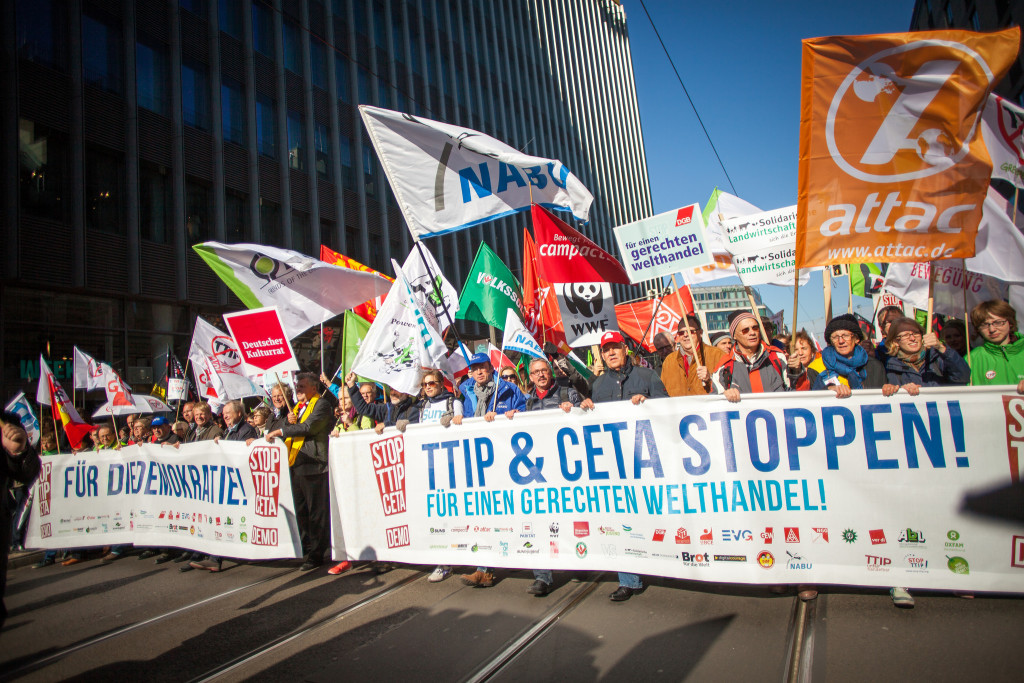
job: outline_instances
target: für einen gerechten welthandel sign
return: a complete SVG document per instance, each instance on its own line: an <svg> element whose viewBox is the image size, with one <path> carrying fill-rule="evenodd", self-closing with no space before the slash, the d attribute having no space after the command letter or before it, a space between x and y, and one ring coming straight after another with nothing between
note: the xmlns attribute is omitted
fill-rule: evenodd
<svg viewBox="0 0 1024 683"><path fill-rule="evenodd" d="M704 224L698 204L694 204L639 221L614 228L621 257L631 282L635 284L649 279L669 276L682 270L710 264L712 260L704 241Z"/></svg>

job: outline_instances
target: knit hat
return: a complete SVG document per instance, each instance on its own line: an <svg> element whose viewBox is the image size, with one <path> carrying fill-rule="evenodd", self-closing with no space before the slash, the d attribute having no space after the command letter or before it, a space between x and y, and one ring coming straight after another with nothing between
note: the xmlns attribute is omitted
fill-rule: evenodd
<svg viewBox="0 0 1024 683"><path fill-rule="evenodd" d="M855 316L851 314L843 314L832 318L825 328L825 338L828 345L832 345L831 337L834 332L841 331L848 331L854 334L858 341L862 341L864 337L859 324Z"/></svg>
<svg viewBox="0 0 1024 683"><path fill-rule="evenodd" d="M735 339L739 326L745 321L748 320L754 321L756 324L758 320L750 311L742 311L733 317L729 325L729 335Z"/></svg>
<svg viewBox="0 0 1024 683"><path fill-rule="evenodd" d="M715 346L721 339L725 338L730 337L729 333L720 331L710 334L710 343Z"/></svg>

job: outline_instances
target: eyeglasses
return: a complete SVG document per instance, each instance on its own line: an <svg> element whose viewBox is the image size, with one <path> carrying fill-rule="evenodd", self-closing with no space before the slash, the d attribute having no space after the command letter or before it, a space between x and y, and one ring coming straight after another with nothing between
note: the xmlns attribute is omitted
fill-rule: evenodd
<svg viewBox="0 0 1024 683"><path fill-rule="evenodd" d="M678 330L677 333L678 336L689 336L691 333L697 336L700 336L700 330L693 328L688 329L684 328L685 329Z"/></svg>
<svg viewBox="0 0 1024 683"><path fill-rule="evenodd" d="M755 331L758 331L759 327L753 326L751 327L747 327L742 329L738 329L737 332L740 334L748 334Z"/></svg>
<svg viewBox="0 0 1024 683"><path fill-rule="evenodd" d="M538 368L540 369L533 370L529 373L531 376L547 374L551 374L551 371L547 368Z"/></svg>
<svg viewBox="0 0 1024 683"><path fill-rule="evenodd" d="M431 380L426 380L421 383L421 387L431 387L438 386L439 382Z"/></svg>
<svg viewBox="0 0 1024 683"><path fill-rule="evenodd" d="M993 329L1002 328L1009 325L1009 321L1001 319L999 320L988 321L978 325L978 328L982 330L987 329Z"/></svg>
<svg viewBox="0 0 1024 683"><path fill-rule="evenodd" d="M851 333L839 333L831 335L832 342L842 342L849 341L853 340L855 335Z"/></svg>
<svg viewBox="0 0 1024 683"><path fill-rule="evenodd" d="M514 380L518 377L514 374L510 373L505 373L501 375L501 377L506 380Z"/></svg>
<svg viewBox="0 0 1024 683"><path fill-rule="evenodd" d="M895 341L908 341L922 336L921 333L917 332L908 331L908 332L901 333L895 336Z"/></svg>

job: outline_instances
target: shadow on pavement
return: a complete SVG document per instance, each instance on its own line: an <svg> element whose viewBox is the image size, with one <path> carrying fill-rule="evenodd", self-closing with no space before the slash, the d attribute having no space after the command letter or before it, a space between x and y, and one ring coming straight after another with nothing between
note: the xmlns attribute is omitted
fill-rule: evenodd
<svg viewBox="0 0 1024 683"><path fill-rule="evenodd" d="M606 681L619 681L635 679L641 671L653 672L661 671L674 680L685 680L715 642L729 626L737 615L733 614L679 627L645 639L637 645L599 680ZM566 671L552 671L556 677L564 679L593 680L585 678L577 678Z"/></svg>
<svg viewBox="0 0 1024 683"><path fill-rule="evenodd" d="M40 600L18 606L9 610L8 619L39 609L52 605L70 601L90 595L110 591L137 582L164 571L162 567L139 574L126 577L122 577L60 593L51 594Z"/></svg>

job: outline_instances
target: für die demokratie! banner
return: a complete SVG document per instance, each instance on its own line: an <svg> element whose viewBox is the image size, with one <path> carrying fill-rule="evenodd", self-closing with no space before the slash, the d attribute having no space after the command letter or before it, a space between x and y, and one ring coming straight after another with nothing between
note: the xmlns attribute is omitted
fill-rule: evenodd
<svg viewBox="0 0 1024 683"><path fill-rule="evenodd" d="M140 546L182 548L224 557L244 559L299 558L301 550L288 472L287 454L281 443L269 444L260 439L249 447L243 443L223 441L186 444L177 449L169 446L144 445L73 455L43 456L41 472L35 484L27 545L38 548L69 548L131 543Z"/></svg>
<svg viewBox="0 0 1024 683"><path fill-rule="evenodd" d="M966 512L965 501L984 508L989 493L1008 486L1020 473L1016 450L1024 445L1024 400L1009 387L922 391L920 396L883 398L878 391L858 391L843 401L822 392L747 396L737 405L715 396L601 404L593 411L519 413L511 420L468 420L460 427L413 425L404 433L355 433L331 440L335 557L374 558L414 563L580 570L615 570L717 582L841 584L977 590L1021 591L1024 577L1024 525Z"/></svg>

